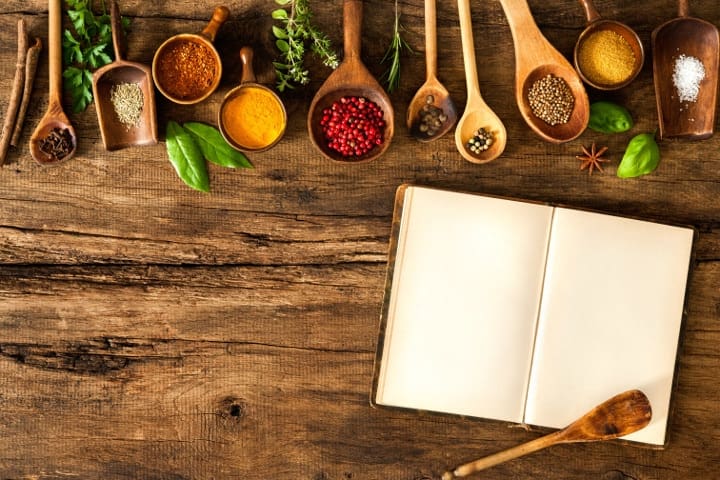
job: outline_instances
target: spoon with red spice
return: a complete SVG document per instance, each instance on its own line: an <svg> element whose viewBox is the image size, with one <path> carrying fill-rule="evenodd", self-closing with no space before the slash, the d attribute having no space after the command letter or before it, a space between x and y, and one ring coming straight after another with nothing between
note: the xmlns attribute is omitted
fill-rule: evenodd
<svg viewBox="0 0 720 480"><path fill-rule="evenodd" d="M343 162L368 162L381 156L390 145L394 130L394 112L389 98L377 81L367 69L360 58L363 5L362 0L345 0L343 10L344 38L344 58L341 64L326 80L316 94L311 104L308 115L308 130L312 143L326 158ZM339 124L333 118L333 111L346 121ZM354 128L348 128L348 123L353 123Z"/></svg>
<svg viewBox="0 0 720 480"><path fill-rule="evenodd" d="M40 121L31 137L29 147L32 158L42 165L49 165L68 160L76 153L77 139L75 131L63 109L61 101L62 77L61 70L61 0L49 0L49 9L48 39L49 51L49 97L47 111Z"/></svg>

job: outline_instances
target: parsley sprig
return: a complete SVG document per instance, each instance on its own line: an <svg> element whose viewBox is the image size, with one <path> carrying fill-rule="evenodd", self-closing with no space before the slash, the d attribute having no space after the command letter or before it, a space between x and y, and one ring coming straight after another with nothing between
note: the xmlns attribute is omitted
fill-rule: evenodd
<svg viewBox="0 0 720 480"><path fill-rule="evenodd" d="M113 60L112 34L109 15L105 7L105 1L101 0L102 13L97 15L92 12L93 0L67 0L67 14L73 26L73 30L65 29L63 33L62 46L64 70L63 71L64 85L72 100L72 108L74 112L83 112L93 100L92 87L92 75L94 70L109 63ZM129 25L129 19L122 18L122 26L125 31Z"/></svg>
<svg viewBox="0 0 720 480"><path fill-rule="evenodd" d="M304 66L304 58L306 51L306 43L310 44L311 51L321 59L323 64L334 69L339 65L337 56L328 37L311 23L312 13L308 0L274 0L277 4L283 7L290 7L289 13L285 8L276 9L271 14L273 19L280 22L281 26L274 25L272 29L273 33L276 38L276 45L280 52L280 59L274 63L277 79L277 89L282 92L287 88L292 89L296 84L305 85L310 81L309 72Z"/></svg>

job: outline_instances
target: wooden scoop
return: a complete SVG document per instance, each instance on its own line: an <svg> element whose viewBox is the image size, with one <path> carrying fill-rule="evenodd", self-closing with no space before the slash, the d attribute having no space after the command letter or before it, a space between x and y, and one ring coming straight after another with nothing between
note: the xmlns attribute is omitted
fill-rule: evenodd
<svg viewBox="0 0 720 480"><path fill-rule="evenodd" d="M600 441L613 439L630 434L643 428L649 424L652 416L651 406L648 399L644 393L638 390L629 390L613 397L600 404L564 429L512 448L458 467L452 471L445 472L441 480L450 480L466 476L479 471L556 444Z"/></svg>
<svg viewBox="0 0 720 480"><path fill-rule="evenodd" d="M361 0L345 0L343 11L344 37L344 58L341 64L326 80L316 94L310 106L308 116L308 131L313 145L328 159L344 162L367 162L375 159L382 155L390 145L394 131L394 114L391 102L384 90L362 62L360 57L363 4ZM352 96L365 97L378 105L383 111L385 124L384 141L361 157L344 157L327 146L325 141L320 123L324 110L344 96Z"/></svg>
<svg viewBox="0 0 720 480"><path fill-rule="evenodd" d="M149 145L158 143L155 100L151 69L146 65L122 60L125 48L120 12L117 2L113 0L111 4L111 22L113 43L116 61L97 70L93 76L93 91L101 135L105 148L110 151L136 145ZM113 88L124 84L137 85L142 93L143 101L142 108L138 122L134 125L123 124L116 113L111 99L113 92Z"/></svg>
<svg viewBox="0 0 720 480"><path fill-rule="evenodd" d="M513 37L516 63L515 84L516 100L522 116L528 125L544 140L555 143L563 143L577 138L586 129L589 119L589 100L581 80L574 68L547 40L541 33L534 20L526 0L500 0L506 15ZM536 116L532 111L528 98L528 94L533 84L547 75L563 78L574 95L574 107L568 123L552 126Z"/></svg>
<svg viewBox="0 0 720 480"><path fill-rule="evenodd" d="M500 156L506 145L507 136L504 124L485 102L481 96L477 73L469 0L458 0L458 4L467 92L467 98L465 110L457 125L455 132L456 147L461 155L467 160L474 163L486 163ZM493 142L488 149L479 153L472 153L467 146L467 142L473 137L475 132L482 128L491 134Z"/></svg>
<svg viewBox="0 0 720 480"><path fill-rule="evenodd" d="M49 165L68 160L74 156L77 148L77 139L75 131L63 109L61 101L62 89L61 46L61 0L49 0L49 19L48 34L49 56L49 92L48 109L40 121L31 137L29 147L31 155L40 165ZM63 137L70 145L69 152L61 158L42 150L42 145L54 132L57 139Z"/></svg>
<svg viewBox="0 0 720 480"><path fill-rule="evenodd" d="M659 138L682 138L699 140L713 136L717 95L719 42L718 29L712 24L706 21L688 16L688 0L679 0L678 17L657 27L652 34L653 66L654 83L659 122ZM700 82L696 101L681 102L673 81L673 75L675 62L681 54L687 57L693 56L702 62L705 72L705 78Z"/></svg>
<svg viewBox="0 0 720 480"><path fill-rule="evenodd" d="M440 82L437 77L437 41L436 18L436 0L425 0L425 31L426 53L426 81L417 91L408 108L407 115L407 126L415 138L422 142L428 142L441 137L451 129L457 120L457 111L448 91ZM424 132L420 131L421 119L421 113L426 105L432 105L441 110L445 120L438 119L442 124L431 135L429 131Z"/></svg>

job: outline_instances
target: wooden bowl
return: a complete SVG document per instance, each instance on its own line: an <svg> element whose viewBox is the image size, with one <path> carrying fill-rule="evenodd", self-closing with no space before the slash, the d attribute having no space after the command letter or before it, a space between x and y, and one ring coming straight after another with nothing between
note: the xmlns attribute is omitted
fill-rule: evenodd
<svg viewBox="0 0 720 480"><path fill-rule="evenodd" d="M222 62L220 56L212 43L220 26L229 18L229 10L225 7L216 7L214 11L213 16L208 25L200 34L179 34L171 37L161 44L155 53L152 65L152 74L154 82L160 93L173 102L180 104L196 104L206 99L216 90L220 82L222 74ZM163 56L167 54L170 49L184 43L195 44L207 49L213 59L214 75L210 85L199 94L191 98L185 98L174 95L169 91L169 79L164 78L159 63Z"/></svg>

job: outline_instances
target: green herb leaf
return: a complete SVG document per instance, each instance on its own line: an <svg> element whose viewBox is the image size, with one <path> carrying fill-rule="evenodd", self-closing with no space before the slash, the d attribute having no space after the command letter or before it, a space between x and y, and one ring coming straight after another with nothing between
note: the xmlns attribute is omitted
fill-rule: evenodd
<svg viewBox="0 0 720 480"><path fill-rule="evenodd" d="M604 133L619 133L627 131L631 129L633 125L632 117L627 109L617 104L607 101L598 101L590 105L590 115L588 127L596 131Z"/></svg>
<svg viewBox="0 0 720 480"><path fill-rule="evenodd" d="M177 123L173 121L169 121L167 126L166 135L166 146L169 158L179 177L189 186L197 190L205 192L209 192L209 178L206 164L201 151L191 135L182 127Z"/></svg>
<svg viewBox="0 0 720 480"><path fill-rule="evenodd" d="M272 18L276 20L284 20L288 19L288 15L286 10L284 9L275 9L271 14Z"/></svg>
<svg viewBox="0 0 720 480"><path fill-rule="evenodd" d="M67 6L67 15L74 31L64 30L62 41L62 57L65 69L64 74L71 69L76 69L89 74L90 81L86 81L85 75L79 75L75 72L69 73L64 78L83 78L80 82L64 85L72 100L72 108L74 112L84 111L92 101L92 84L91 77L94 70L111 62L113 53L110 15L104 11L104 2L100 2L103 6L103 12L96 16L91 10L93 2L89 0L66 0ZM120 21L125 34L129 24L129 19L122 17Z"/></svg>
<svg viewBox="0 0 720 480"><path fill-rule="evenodd" d="M656 169L660 160L660 151L653 134L649 133L646 133L637 135L630 140L623 157L617 169L617 176L621 178L628 178L640 176L650 173Z"/></svg>
<svg viewBox="0 0 720 480"><path fill-rule="evenodd" d="M395 2L395 20L393 34L391 41L380 63L390 60L390 65L380 80L386 83L388 92L392 92L398 88L400 83L400 60L402 51L406 49L412 53L413 51L401 35L403 28L400 22L400 12L397 0Z"/></svg>
<svg viewBox="0 0 720 480"><path fill-rule="evenodd" d="M206 159L220 166L232 168L253 168L253 166L244 154L231 147L225 140L219 130L212 126L198 122L188 122L182 125L184 129L189 132L196 141Z"/></svg>

